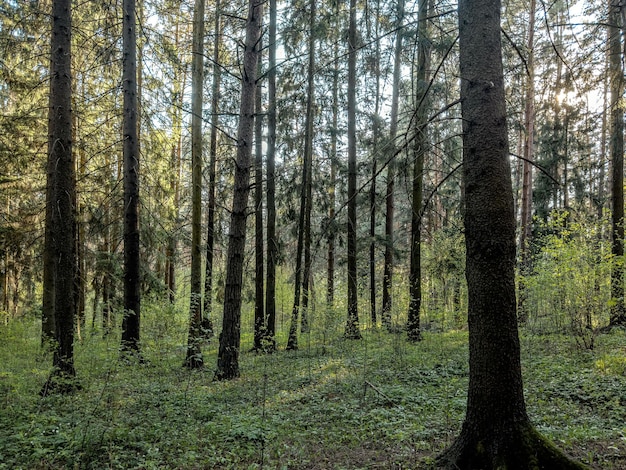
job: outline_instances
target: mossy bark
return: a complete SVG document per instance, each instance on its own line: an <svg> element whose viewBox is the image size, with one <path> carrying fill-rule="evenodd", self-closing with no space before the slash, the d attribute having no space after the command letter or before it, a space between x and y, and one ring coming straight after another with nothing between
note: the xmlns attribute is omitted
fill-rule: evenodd
<svg viewBox="0 0 626 470"><path fill-rule="evenodd" d="M436 468L455 470L492 470L582 470L587 468L583 464L573 461L559 450L548 440L536 431L528 421L515 424L507 430L500 432L494 430L482 436L477 436L472 430L465 427L458 438L448 450L436 460Z"/></svg>

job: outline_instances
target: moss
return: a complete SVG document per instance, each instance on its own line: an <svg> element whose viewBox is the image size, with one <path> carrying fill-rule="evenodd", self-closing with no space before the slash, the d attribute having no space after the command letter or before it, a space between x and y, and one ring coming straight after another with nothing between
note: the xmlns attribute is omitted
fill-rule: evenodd
<svg viewBox="0 0 626 470"><path fill-rule="evenodd" d="M582 470L589 468L581 463L572 460L557 448L547 439L535 430L529 422L518 425L512 432L506 434L492 435L490 439L483 438L477 439L464 428L460 436L450 448L437 458L433 468L448 470Z"/></svg>

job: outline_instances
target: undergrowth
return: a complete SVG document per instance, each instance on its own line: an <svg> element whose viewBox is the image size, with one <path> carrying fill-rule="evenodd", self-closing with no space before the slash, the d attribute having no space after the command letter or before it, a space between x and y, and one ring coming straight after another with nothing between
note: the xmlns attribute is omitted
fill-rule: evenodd
<svg viewBox="0 0 626 470"><path fill-rule="evenodd" d="M251 336L242 337L241 378L231 382L213 382L217 340L204 346L205 370L193 371L181 367L184 356L185 322L174 313L163 318L163 311L147 315L142 346L146 364L125 364L118 361L119 338L113 334L103 339L99 332L87 333L76 345L76 365L82 389L72 395L41 398L37 395L49 372L51 359L39 349L38 323L30 320L16 321L0 328L0 469L294 469L423 468L455 438L463 418L468 377L467 332L425 333L423 342L412 346L402 335L367 328L362 341L348 341L328 332L300 337L300 351L260 355L250 352ZM537 428L559 446L597 469L626 469L626 334L619 331L600 337L594 351L581 351L572 338L561 336L538 336L522 333L523 363L528 411Z"/></svg>

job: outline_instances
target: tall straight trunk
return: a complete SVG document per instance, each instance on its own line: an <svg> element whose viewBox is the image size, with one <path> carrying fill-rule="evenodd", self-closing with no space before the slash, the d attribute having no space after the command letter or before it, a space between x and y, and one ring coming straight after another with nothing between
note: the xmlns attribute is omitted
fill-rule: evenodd
<svg viewBox="0 0 626 470"><path fill-rule="evenodd" d="M395 203L394 199L395 183L395 159L391 158L387 167L386 198L385 237L384 272L383 277L382 308L381 316L383 324L388 330L391 326L392 294L394 258L394 213ZM394 53L394 62L392 90L390 133L391 150L394 154L396 150L395 140L398 126L398 115L401 67L402 42L402 25L404 17L404 0L398 0L397 7L396 29L397 29Z"/></svg>
<svg viewBox="0 0 626 470"><path fill-rule="evenodd" d="M216 172L219 114L219 93L221 85L220 53L222 27L221 26L221 0L216 0L215 7L213 58L211 112L211 126L209 150L209 183L208 192L207 225L206 256L203 313L203 334L209 339L213 334L213 324L212 320L214 257L215 233L216 187Z"/></svg>
<svg viewBox="0 0 626 470"><path fill-rule="evenodd" d="M459 436L437 462L439 466L448 469L577 469L583 467L570 461L534 429L527 415L524 399L515 301L515 270L516 252L514 207L509 159L500 22L501 0L459 0L459 33L462 120L463 132L463 175L465 182L465 215L466 275L468 287L469 365L469 386L465 419Z"/></svg>
<svg viewBox="0 0 626 470"><path fill-rule="evenodd" d="M123 0L123 59L122 63L123 71L122 83L123 91L123 152L124 168L123 172L124 194L124 316L123 320L121 344L123 352L139 351L140 329L140 246L139 223L139 160L137 122L137 74L136 51L136 17L135 0Z"/></svg>
<svg viewBox="0 0 626 470"><path fill-rule="evenodd" d="M534 157L534 128L535 112L534 101L535 97L534 82L534 35L536 0L531 0L530 4L527 47L528 51L527 66L527 80L525 94L524 127L526 131L523 150L523 170L521 202L520 247L520 268L522 276L529 274L531 261L529 245L532 232L532 164ZM518 308L518 320L522 323L526 322L528 315L525 304L526 296L525 286L523 280L519 283Z"/></svg>
<svg viewBox="0 0 626 470"><path fill-rule="evenodd" d="M622 104L624 87L622 43L621 42L622 6L621 2L609 0L609 49L610 113L610 139L609 144L612 167L612 239L611 252L614 259L611 275L611 292L612 302L610 314L610 326L626 326L626 310L624 302L624 197L623 191L624 177L624 153L624 109Z"/></svg>
<svg viewBox="0 0 626 470"><path fill-rule="evenodd" d="M276 235L275 183L276 111L276 56L277 40L276 36L277 12L276 0L269 0L269 34L268 57L268 126L266 168L267 176L267 223L267 254L266 297L265 316L266 314L264 347L271 351L275 348L276 312L275 294L276 288L276 267L278 252L278 245Z"/></svg>
<svg viewBox="0 0 626 470"><path fill-rule="evenodd" d="M308 177L307 173L308 167L306 161L303 161L302 179L302 183L300 195L300 207L298 223L298 229L296 253L296 260L294 286L294 296L288 340L286 350L298 350L298 323L299 319L301 294L302 280L302 259L304 240L304 233L306 210L306 188Z"/></svg>
<svg viewBox="0 0 626 470"><path fill-rule="evenodd" d="M421 341L420 314L422 300L421 257L421 235L423 208L423 182L424 164L427 142L427 103L428 75L427 70L429 63L430 49L428 41L428 23L426 17L428 9L428 0L419 0L418 45L418 56L415 80L415 135L413 151L414 157L412 188L411 246L409 285L410 296L407 320L407 334L410 341Z"/></svg>
<svg viewBox="0 0 626 470"><path fill-rule="evenodd" d="M202 192L202 119L204 72L204 22L205 0L195 0L193 25L192 64L192 90L191 145L192 185L192 222L191 262L190 311L190 318L185 366L191 368L199 368L203 366L203 360L200 345L202 337L201 329L202 309L202 248L201 244Z"/></svg>
<svg viewBox="0 0 626 470"><path fill-rule="evenodd" d="M220 340L215 378L220 381L239 377L239 364L242 278L245 249L247 206L248 202L254 116L257 64L257 58L260 52L258 47L261 35L261 25L263 13L263 3L259 0L249 0L243 59L243 70L237 144L237 151L234 180L234 191L230 223L223 317L223 327Z"/></svg>
<svg viewBox="0 0 626 470"><path fill-rule="evenodd" d="M53 294L54 341L53 370L42 391L43 395L56 391L61 392L70 392L76 387L72 380L75 376L73 348L74 337L75 301L74 296L76 263L75 240L75 171L72 151L71 70L71 0L54 0L52 6L52 22L48 124L48 170L52 170L49 176L47 196L52 198L47 200L46 223L47 227L46 248L52 258Z"/></svg>
<svg viewBox="0 0 626 470"><path fill-rule="evenodd" d="M380 41L376 41L375 60L375 73L376 85L375 98L374 117L372 125L373 132L372 171L372 180L370 186L370 238L369 257L370 299L370 317L371 323L374 329L377 325L376 299L377 301L376 278L376 208L377 190L376 186L378 154L380 135L380 77L381 73L380 68ZM376 6L375 37L379 38L379 28L380 2L377 0Z"/></svg>
<svg viewBox="0 0 626 470"><path fill-rule="evenodd" d="M300 207L297 239L294 296L287 350L294 350L298 348L298 340L297 335L299 315L302 310L302 330L307 331L308 288L310 264L310 223L311 213L310 209L312 158L313 117L314 69L314 39L313 24L315 16L315 0L311 0L309 32L309 42L307 97L305 131L305 140L302 173L302 183L300 197ZM304 270L302 260L303 252L305 253ZM301 289L303 294L301 300Z"/></svg>
<svg viewBox="0 0 626 470"><path fill-rule="evenodd" d="M330 161L329 198L329 225L327 243L327 303L329 307L333 307L334 299L335 257L335 210L336 196L335 191L336 185L337 163L338 118L339 110L338 98L339 64L339 53L338 42L335 42L334 49L334 60L332 86L332 119Z"/></svg>
<svg viewBox="0 0 626 470"><path fill-rule="evenodd" d="M347 260L347 272L348 276L347 283L348 290L347 303L347 321L345 331L345 337L351 339L360 339L361 335L359 326L358 311L357 268L357 221L356 217L357 175L356 128L356 70L357 46L356 0L350 0L348 43L348 103L347 107L348 141L348 195Z"/></svg>
<svg viewBox="0 0 626 470"><path fill-rule="evenodd" d="M254 319L254 343L253 348L261 351L265 325L264 300L264 251L263 210L263 145L262 138L263 124L262 101L262 82L258 79L255 100L256 117L255 115L255 177L254 188L255 204L254 208L255 214L255 296ZM257 76L262 77L262 54L258 53ZM262 42L258 46L262 51Z"/></svg>
<svg viewBox="0 0 626 470"><path fill-rule="evenodd" d="M301 333L308 333L310 329L309 320L310 287L311 275L311 225L312 199L312 185L314 122L314 116L315 88L314 84L315 62L315 32L316 10L316 0L310 0L309 37L308 66L305 141L305 155L304 162L306 169L307 178L305 192L304 239L304 266L302 284L302 300Z"/></svg>

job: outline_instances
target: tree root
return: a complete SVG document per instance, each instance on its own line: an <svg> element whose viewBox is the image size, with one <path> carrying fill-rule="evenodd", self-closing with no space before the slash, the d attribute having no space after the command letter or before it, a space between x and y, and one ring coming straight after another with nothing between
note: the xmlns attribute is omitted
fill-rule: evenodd
<svg viewBox="0 0 626 470"><path fill-rule="evenodd" d="M448 470L584 470L589 468L578 462L572 460L532 427L531 423L520 423L511 432L491 433L491 439L481 439L471 435L466 426L452 446L436 459L434 468Z"/></svg>

